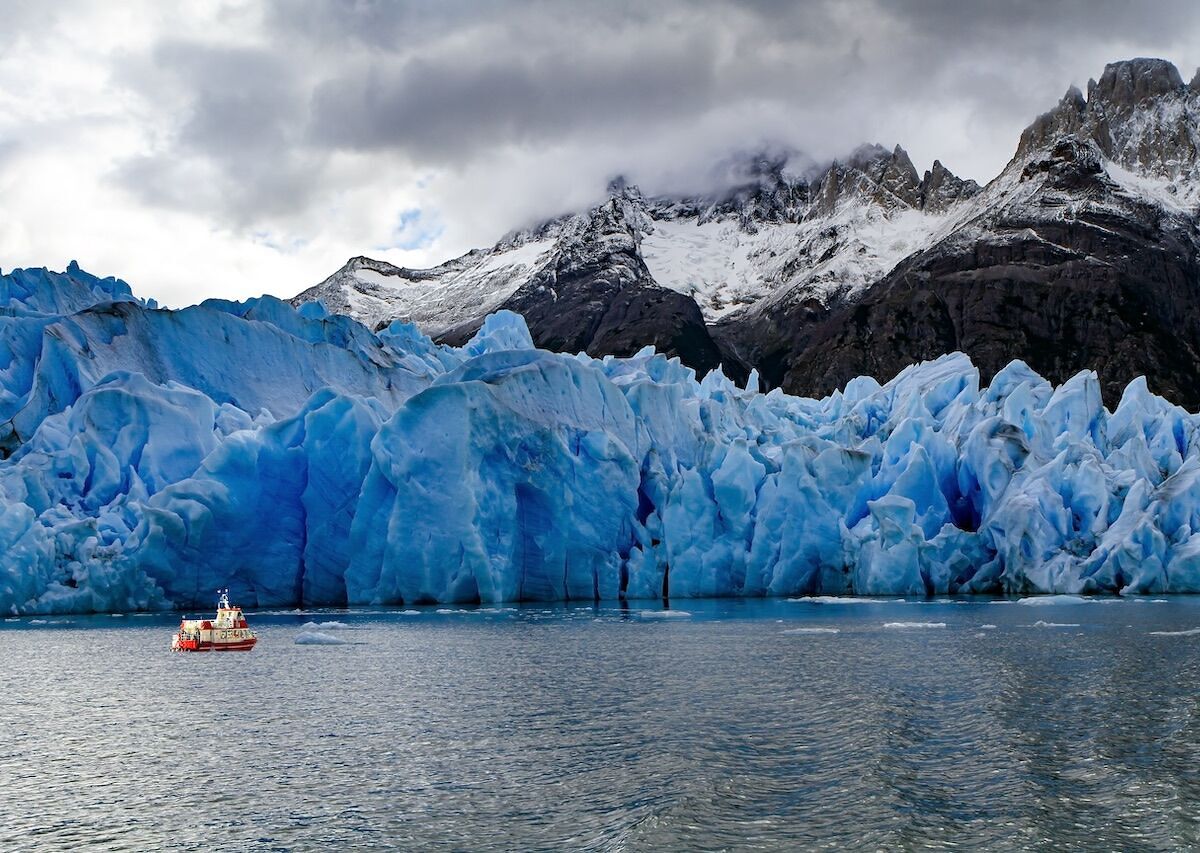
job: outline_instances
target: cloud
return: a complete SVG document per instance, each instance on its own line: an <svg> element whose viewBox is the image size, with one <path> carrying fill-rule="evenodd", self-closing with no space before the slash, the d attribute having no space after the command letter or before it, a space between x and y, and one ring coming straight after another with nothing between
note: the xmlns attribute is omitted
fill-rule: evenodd
<svg viewBox="0 0 1200 853"><path fill-rule="evenodd" d="M208 210L234 227L248 228L266 218L302 208L312 201L328 157L304 138L303 127L308 98L301 75L295 73L292 58L261 47L212 45L170 38L155 44L149 52L127 59L116 67L117 82L147 102L148 123L155 125L160 141L148 151L129 156L113 173L113 179L147 205Z"/></svg>
<svg viewBox="0 0 1200 853"><path fill-rule="evenodd" d="M525 53L489 40L484 45L467 45L430 56L415 56L394 64L367 62L320 85L315 92L312 138L317 144L349 149L394 148L431 165L460 164L488 149L508 145L532 146L586 135L613 138L651 119L655 124L679 120L710 107L717 93L712 39L699 34L681 43L656 47L604 43L576 48L556 45L535 53Z"/></svg>
<svg viewBox="0 0 1200 853"><path fill-rule="evenodd" d="M0 222L0 262L65 263L72 254L109 264L102 272L147 276L146 290L175 302L269 290L286 296L323 277L350 255L377 250L399 264L433 263L496 239L509 229L596 199L610 176L624 174L651 190L699 190L721 179L731 153L762 149L799 152L816 162L843 155L862 142L903 143L920 169L938 158L958 173L986 181L1009 159L1022 128L1073 83L1082 86L1109 60L1157 54L1177 62L1188 79L1200 39L1200 4L1171 0L1149 5L1106 0L967 4L951 0L741 0L582 0L567 5L548 0L405 2L374 0L242 0L170 8L145 0L115 5L88 0L50 7L0 0L9 48L0 58L0 184L16 217Z"/></svg>

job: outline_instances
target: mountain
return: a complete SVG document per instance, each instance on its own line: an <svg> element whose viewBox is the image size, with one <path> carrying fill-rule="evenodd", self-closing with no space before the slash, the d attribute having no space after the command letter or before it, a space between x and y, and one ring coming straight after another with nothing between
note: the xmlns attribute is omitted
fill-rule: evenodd
<svg viewBox="0 0 1200 853"><path fill-rule="evenodd" d="M867 285L927 239L957 203L979 191L975 182L960 180L938 163L921 178L901 147L889 148L862 146L847 158L809 176L788 173L786 155L743 157L726 167L734 179L722 191L704 196L647 197L620 178L610 183L608 200L592 209L511 233L488 250L475 250L431 270L408 269L358 256L323 282L292 299L293 305L320 299L331 312L346 313L375 328L399 319L414 322L437 340L461 344L490 312L505 308L525 315L536 345L552 349L628 356L649 343L703 372L730 358L720 353L709 327L769 298L841 300ZM739 359L732 359L734 372L744 376Z"/></svg>
<svg viewBox="0 0 1200 853"><path fill-rule="evenodd" d="M538 347L565 352L586 351L594 355L631 355L650 344L662 352L678 356L704 373L720 364L719 354L695 301L655 282L639 250L640 229L628 219L629 209L615 198L562 230L555 244L528 280L519 285L499 306L523 314ZM464 344L478 329L482 319L477 316L444 331L438 339L451 344Z"/></svg>
<svg viewBox="0 0 1200 853"><path fill-rule="evenodd" d="M512 233L496 244L428 270L409 270L358 257L292 303L316 300L378 328L396 319L412 320L435 339L462 343L490 312L505 307L524 314L537 345L568 351L628 355L649 343L703 372L720 362L737 379L756 369L767 385L802 394L824 394L860 373L886 378L914 362L954 351L967 352L986 377L1018 357L1054 381L1064 381L1080 369L1097 369L1110 404L1129 379L1146 374L1152 388L1193 409L1200 406L1200 73L1187 85L1173 65L1161 59L1136 59L1110 64L1084 94L1075 87L1022 133L1011 161L985 188L956 176L938 162L920 176L902 147L863 146L838 162L793 172L787 154L735 159L723 190L698 197L648 197L622 180L614 181L602 205Z"/></svg>
<svg viewBox="0 0 1200 853"><path fill-rule="evenodd" d="M1114 404L1127 381L1144 374L1155 390L1192 409L1200 403L1200 84L1184 85L1174 66L1160 60L1140 59L1108 65L1099 82L1090 82L1087 99L1075 88L1024 132L1013 160L979 195L955 212L953 226L932 244L906 258L852 302L816 318L795 309L781 313L777 325L792 332L778 344L780 372L767 377L790 390L823 393L858 373L889 375L916 361L951 351L966 351L987 377L1018 356L1053 381L1063 381L1083 368L1099 372L1106 400ZM754 330L730 329L735 340L754 336Z"/></svg>

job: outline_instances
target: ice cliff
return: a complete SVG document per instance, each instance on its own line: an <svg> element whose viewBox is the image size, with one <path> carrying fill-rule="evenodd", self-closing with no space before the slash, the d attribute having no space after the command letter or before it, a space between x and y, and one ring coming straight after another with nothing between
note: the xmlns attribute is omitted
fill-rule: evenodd
<svg viewBox="0 0 1200 853"><path fill-rule="evenodd" d="M631 358L568 356L536 350L520 316L501 311L462 348L435 345L412 326L396 323L377 333L310 303L298 311L270 297L170 311L136 300L123 281L96 278L73 266L65 273L17 269L0 280L0 612L82 612L207 606L224 585L245 606L830 594L932 594L952 592L1200 592L1200 418L1151 394L1143 380L1131 382L1113 413L1104 409L1097 375L1083 371L1056 389L1019 361L1007 365L985 388L967 356L956 354L910 367L883 386L864 376L821 401L737 387L717 371L698 381L693 370L648 349Z"/></svg>

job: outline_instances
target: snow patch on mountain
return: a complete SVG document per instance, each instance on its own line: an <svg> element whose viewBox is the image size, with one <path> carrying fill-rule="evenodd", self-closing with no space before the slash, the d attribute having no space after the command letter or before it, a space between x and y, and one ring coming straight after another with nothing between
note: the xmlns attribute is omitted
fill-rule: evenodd
<svg viewBox="0 0 1200 853"><path fill-rule="evenodd" d="M1112 161L1105 161L1104 166L1108 176L1131 195L1148 201L1168 211L1176 213L1195 213L1200 206L1200 180L1181 180L1137 173L1123 167Z"/></svg>
<svg viewBox="0 0 1200 853"><path fill-rule="evenodd" d="M729 221L699 223L690 219L654 222L653 231L643 237L640 250L657 283L693 297L710 323L760 302L787 293L826 302L849 298L892 269L900 260L927 245L949 214L930 215L918 210L885 211L880 207L852 200L839 206L830 216L793 223L762 224L751 234Z"/></svg>
<svg viewBox="0 0 1200 853"><path fill-rule="evenodd" d="M365 258L354 258L327 280L292 299L293 305L320 299L330 311L349 315L375 328L397 320L416 323L427 334L435 336L464 322L481 317L495 310L525 282L548 257L556 242L552 237L499 246L489 251L475 251L435 268L424 270L412 270Z"/></svg>

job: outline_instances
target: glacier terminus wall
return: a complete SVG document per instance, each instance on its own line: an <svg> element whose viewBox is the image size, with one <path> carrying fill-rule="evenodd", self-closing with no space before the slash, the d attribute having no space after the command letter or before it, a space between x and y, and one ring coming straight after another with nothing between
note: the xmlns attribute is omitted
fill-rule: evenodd
<svg viewBox="0 0 1200 853"><path fill-rule="evenodd" d="M1143 379L1131 382L1114 411L1105 410L1096 374L1086 371L1055 388L1018 360L983 387L969 358L958 353L909 367L884 385L862 376L820 401L738 386L717 370L704 377L649 348L629 358L555 354L536 349L520 316L499 311L462 348L434 344L413 326L397 322L377 333L314 302L296 309L271 297L170 311L139 301L120 280L96 278L73 265L64 273L18 269L0 279L0 612L14 614L205 607L223 586L246 607L821 594L1200 592L1200 418L1150 393Z"/></svg>

